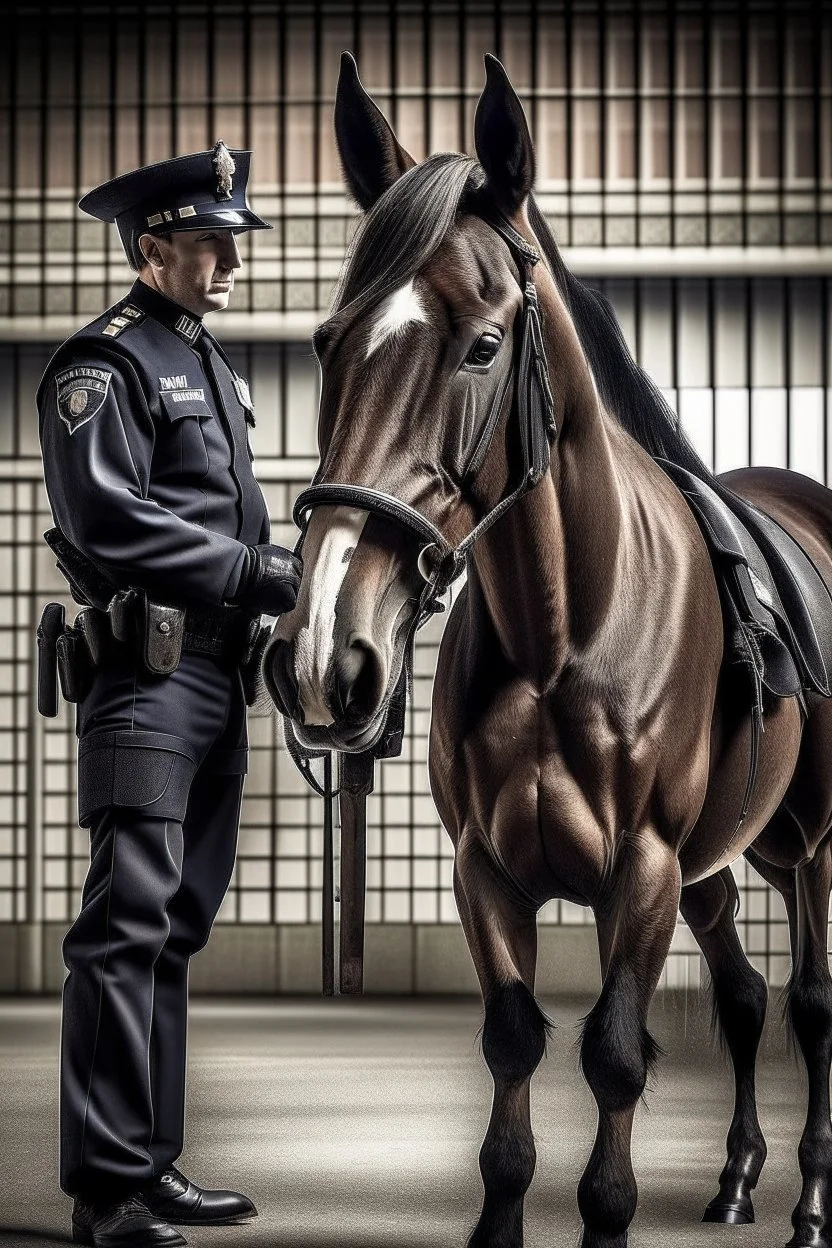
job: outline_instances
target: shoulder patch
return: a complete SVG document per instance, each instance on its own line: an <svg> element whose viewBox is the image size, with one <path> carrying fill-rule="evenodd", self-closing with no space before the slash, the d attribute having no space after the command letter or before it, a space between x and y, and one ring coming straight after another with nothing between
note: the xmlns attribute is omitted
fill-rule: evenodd
<svg viewBox="0 0 832 1248"><path fill-rule="evenodd" d="M55 377L59 415L71 435L82 425L86 423L100 410L107 396L112 376L112 372L85 365L64 370Z"/></svg>
<svg viewBox="0 0 832 1248"><path fill-rule="evenodd" d="M105 336L118 337L128 326L140 324L145 318L145 313L134 305L127 303L120 308L117 314L113 316L105 328L101 331Z"/></svg>

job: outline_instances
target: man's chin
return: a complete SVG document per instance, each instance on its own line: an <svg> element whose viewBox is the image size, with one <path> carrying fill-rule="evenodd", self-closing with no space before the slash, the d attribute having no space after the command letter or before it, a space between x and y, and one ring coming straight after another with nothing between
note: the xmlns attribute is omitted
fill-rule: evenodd
<svg viewBox="0 0 832 1248"><path fill-rule="evenodd" d="M223 288L212 288L206 293L205 298L206 310L210 311L223 310L228 306L233 287L225 287Z"/></svg>

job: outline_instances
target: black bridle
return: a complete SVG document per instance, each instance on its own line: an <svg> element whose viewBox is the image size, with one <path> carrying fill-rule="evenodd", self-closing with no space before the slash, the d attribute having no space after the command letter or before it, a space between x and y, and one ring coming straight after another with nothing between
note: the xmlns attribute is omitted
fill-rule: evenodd
<svg viewBox="0 0 832 1248"><path fill-rule="evenodd" d="M520 269L523 290L522 333L514 374L513 410L519 425L523 472L518 485L492 508L457 546L453 546L427 517L394 496L373 488L342 483L314 483L299 495L293 509L293 520L303 531L308 511L321 504L343 503L391 519L425 542L419 557L419 567L426 582L415 619L420 623L439 608L438 599L463 571L467 554L475 542L525 494L537 485L549 467L550 444L557 434L555 407L543 343L540 310L532 272L541 257L534 247L505 218L487 217L482 218L506 241ZM484 427L491 435L475 452L477 465L469 465L468 480L472 479L484 459L499 419L499 411L489 416ZM501 387L494 402L501 408L505 391Z"/></svg>

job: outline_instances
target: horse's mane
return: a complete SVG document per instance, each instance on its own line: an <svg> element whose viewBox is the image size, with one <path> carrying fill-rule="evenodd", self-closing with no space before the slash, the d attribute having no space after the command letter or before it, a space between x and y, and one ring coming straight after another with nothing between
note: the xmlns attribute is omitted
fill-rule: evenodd
<svg viewBox="0 0 832 1248"><path fill-rule="evenodd" d="M654 382L632 357L611 304L601 292L585 284L567 268L548 223L532 195L528 213L530 222L571 316L605 408L650 455L664 458L682 466L699 478L714 485L714 476L700 457L681 428L677 417Z"/></svg>
<svg viewBox="0 0 832 1248"><path fill-rule="evenodd" d="M477 211L485 178L481 165L471 158L450 152L430 156L397 179L360 220L335 291L328 327L345 329L423 268L441 245L461 210ZM682 431L677 418L653 381L632 358L611 304L601 292L585 284L566 267L554 237L533 196L529 205L529 219L572 318L605 408L648 453L671 460L714 486L714 477Z"/></svg>

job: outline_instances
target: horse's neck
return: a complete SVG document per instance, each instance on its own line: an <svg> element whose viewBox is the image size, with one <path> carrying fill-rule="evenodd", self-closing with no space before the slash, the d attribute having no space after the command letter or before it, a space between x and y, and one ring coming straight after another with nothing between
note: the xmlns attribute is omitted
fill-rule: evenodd
<svg viewBox="0 0 832 1248"><path fill-rule="evenodd" d="M559 432L550 474L482 537L475 548L473 570L502 649L513 666L543 690L552 684L570 652L585 646L607 622L614 603L623 513L608 424L584 358L573 333L550 345L554 357L561 351L559 373L563 374L564 350L573 351L569 389L562 394Z"/></svg>

